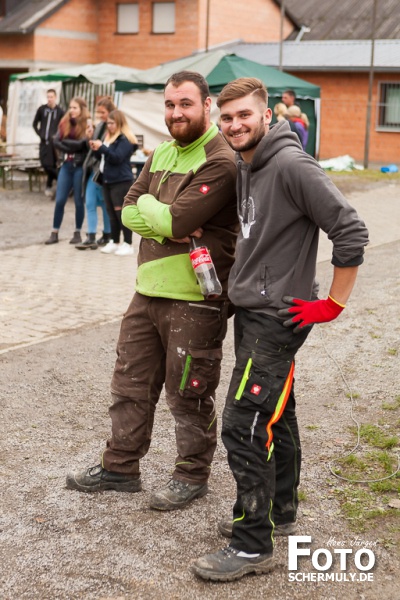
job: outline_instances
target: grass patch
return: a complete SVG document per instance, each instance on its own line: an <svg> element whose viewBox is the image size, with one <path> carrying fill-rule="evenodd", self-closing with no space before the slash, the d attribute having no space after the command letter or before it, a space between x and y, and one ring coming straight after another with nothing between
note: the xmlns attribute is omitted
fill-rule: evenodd
<svg viewBox="0 0 400 600"><path fill-rule="evenodd" d="M383 449L390 449L396 447L399 443L399 438L395 435L388 434L376 425L365 424L360 426L360 437L361 441L365 442L372 446ZM355 427L350 427L351 430L355 435L357 431Z"/></svg>
<svg viewBox="0 0 400 600"><path fill-rule="evenodd" d="M400 478L399 473L388 479L371 483L350 485L352 481L366 481L375 479L379 480L395 472L398 465L397 457L384 450L374 450L362 456L351 455L336 461L336 470L340 476L351 480L340 488L336 488L335 493L341 505L341 509L349 522L350 528L358 532L363 532L376 526L382 527L385 519L390 520L394 514L399 518L400 510L389 507L390 500L397 498L400 491Z"/></svg>
<svg viewBox="0 0 400 600"><path fill-rule="evenodd" d="M399 409L400 409L400 396L397 396L394 401L393 403L382 403L382 408L385 410L389 410L393 411Z"/></svg>
<svg viewBox="0 0 400 600"><path fill-rule="evenodd" d="M331 177L333 181L338 177L339 178L347 177L354 180L365 180L370 182L389 181L400 181L400 172L396 173L383 173L377 169L368 169L360 170L356 169L351 171L325 171Z"/></svg>
<svg viewBox="0 0 400 600"><path fill-rule="evenodd" d="M301 490L299 490L298 493L298 498L299 502L306 502L307 500L307 495L305 491Z"/></svg>

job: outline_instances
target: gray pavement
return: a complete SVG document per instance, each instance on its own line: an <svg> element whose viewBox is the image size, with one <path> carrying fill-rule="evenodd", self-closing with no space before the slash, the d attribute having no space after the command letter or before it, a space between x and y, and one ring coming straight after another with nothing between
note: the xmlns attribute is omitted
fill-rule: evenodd
<svg viewBox="0 0 400 600"><path fill-rule="evenodd" d="M69 234L73 229L73 206L67 206L60 243L50 247L44 245L43 241L48 235L54 205L28 192L11 192L1 191L0 206L6 207L1 200L13 203L13 209L21 218L14 223L11 218L3 223L3 241L0 245L1 268L0 273L0 354L61 336L68 331L96 324L119 320L126 309L133 293L136 273L136 254L140 238L134 236L135 257L118 257L91 250L80 252L68 243ZM394 184L364 192L351 193L348 197L370 229L371 248L400 239L400 209L399 186ZM15 231L26 218L27 208L33 199L44 203L31 208L28 215L35 223L35 215L41 218L40 235L25 236L21 233L21 244L26 236L30 245L13 247L7 248L5 241L12 226ZM331 243L322 234L318 258L319 262L331 259ZM47 222L43 222L42 211L46 213Z"/></svg>

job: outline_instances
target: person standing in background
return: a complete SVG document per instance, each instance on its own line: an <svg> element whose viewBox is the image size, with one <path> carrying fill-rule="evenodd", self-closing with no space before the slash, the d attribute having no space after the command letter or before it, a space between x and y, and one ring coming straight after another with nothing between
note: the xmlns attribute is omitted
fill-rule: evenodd
<svg viewBox="0 0 400 600"><path fill-rule="evenodd" d="M309 121L307 115L304 113L302 113L300 107L296 105L293 105L288 108L287 113L289 118L291 122L295 127L296 131L298 135L304 151L307 145L309 135L308 131L309 127Z"/></svg>
<svg viewBox="0 0 400 600"><path fill-rule="evenodd" d="M82 189L84 190L85 198L87 226L87 237L83 242L76 244L76 248L80 250L91 249L96 249L100 246L105 246L111 238L111 228L110 221L104 198L102 183L98 181L99 177L100 158L96 156L88 140L89 150L83 165L83 174ZM111 97L107 96L99 100L96 106L96 114L99 121L94 130L91 141L98 140L102 142L107 134L107 127L106 123L110 112L116 109ZM97 207L101 207L103 216L103 235L96 241L97 223L98 225L97 212Z"/></svg>
<svg viewBox="0 0 400 600"><path fill-rule="evenodd" d="M132 238L132 231L123 225L121 218L122 208L125 196L128 192L133 182L133 174L130 159L138 146L136 138L129 128L124 113L116 109L109 113L107 120L107 133L104 140L91 140L89 144L95 155L100 161L99 168L99 176L102 182L105 201L111 225L111 238L101 251L106 254L115 254L119 256L133 255ZM123 235L123 242L119 245L121 230Z"/></svg>
<svg viewBox="0 0 400 600"><path fill-rule="evenodd" d="M75 205L75 231L69 243L76 244L82 241L80 233L84 218L84 203L82 195L82 168L88 149L87 143L88 137L88 128L92 134L92 126L88 121L90 117L85 99L79 97L73 97L69 104L69 109L60 122L57 133L54 139L54 144L57 150L63 154L63 162L61 166L57 183L53 227L50 237L45 241L46 245L58 243L58 233L61 226L64 214L64 210L71 188L73 190Z"/></svg>
<svg viewBox="0 0 400 600"><path fill-rule="evenodd" d="M295 91L291 89L288 89L283 92L282 97L282 101L286 106L288 108L291 106L296 105L296 95Z"/></svg>
<svg viewBox="0 0 400 600"><path fill-rule="evenodd" d="M47 104L40 106L37 110L33 123L33 127L35 131L40 138L39 154L40 162L47 175L47 179L45 191L45 195L54 199L54 194L52 188L53 182L57 180L57 155L53 143L53 138L56 134L60 122L65 113L61 107L57 105L57 98L55 89L49 89L47 92Z"/></svg>

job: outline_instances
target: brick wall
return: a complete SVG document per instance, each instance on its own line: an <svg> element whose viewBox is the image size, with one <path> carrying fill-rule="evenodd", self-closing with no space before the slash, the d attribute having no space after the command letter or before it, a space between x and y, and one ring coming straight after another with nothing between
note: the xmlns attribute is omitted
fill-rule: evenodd
<svg viewBox="0 0 400 600"><path fill-rule="evenodd" d="M167 61L187 56L200 49L204 49L206 45L206 26L207 0L176 0L176 29L174 34L152 34L152 2L148 0L137 0L139 7L139 34L117 34L116 4L129 3L133 0L99 0L99 19L98 23L99 43L99 62L106 61L132 67L146 69ZM274 41L279 39L280 31L280 10L274 2L263 0L248 0L245 6L241 3L232 4L232 0L219 0L210 3L209 34L208 47L240 38L250 42ZM293 28L288 20L283 34L288 35Z"/></svg>
<svg viewBox="0 0 400 600"><path fill-rule="evenodd" d="M292 74L304 79L321 87L321 129L320 160L348 154L357 161L362 163L364 156L368 92L368 73L333 73L297 72ZM378 92L378 82L400 83L400 74L391 74L375 73L372 99L370 140L369 149L369 161L378 163L399 162L400 158L400 132L384 132L376 131Z"/></svg>
<svg viewBox="0 0 400 600"><path fill-rule="evenodd" d="M0 56L2 60L32 60L34 57L34 44L33 35L20 36L10 35L0 36Z"/></svg>
<svg viewBox="0 0 400 600"><path fill-rule="evenodd" d="M232 0L218 0L210 3L210 46L238 39L251 43L280 41L280 9L275 2L263 0L248 0L240 2L232 2ZM198 43L199 48L204 48L205 30L206 0L201 0L202 6L201 13L202 17L200 30L203 34ZM292 32L293 28L290 21L286 18L284 29L284 38Z"/></svg>
<svg viewBox="0 0 400 600"><path fill-rule="evenodd" d="M71 0L39 26L40 31L34 34L34 59L39 60L53 60L59 62L74 62L81 64L98 62L98 38L97 34L98 20L98 10L96 0ZM45 29L49 30L49 36L45 35ZM62 36L63 32L69 35Z"/></svg>

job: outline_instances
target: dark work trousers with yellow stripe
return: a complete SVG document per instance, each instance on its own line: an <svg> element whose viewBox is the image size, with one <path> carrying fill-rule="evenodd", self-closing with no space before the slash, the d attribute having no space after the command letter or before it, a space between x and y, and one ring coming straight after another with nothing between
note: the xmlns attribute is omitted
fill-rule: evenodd
<svg viewBox="0 0 400 600"><path fill-rule="evenodd" d="M136 293L122 321L117 348L117 359L111 385L113 403L109 410L112 422L112 436L103 455L103 465L107 470L128 474L140 474L139 461L147 453L151 440L155 411L164 383L166 400L175 421L177 457L172 478L191 484L205 483L209 478L211 464L217 443L216 430L215 392L219 382L223 340L226 334L228 305L223 302L194 302L148 297Z"/></svg>
<svg viewBox="0 0 400 600"><path fill-rule="evenodd" d="M280 321L266 315L237 308L235 316L235 345L236 361L222 418L222 439L228 453L228 461L237 485L237 498L233 510L233 534L231 544L233 548L250 553L271 553L274 545L274 525L295 521L298 502L297 492L301 462L301 448L295 408L293 378L295 354L307 338L310 329L295 335L291 328L285 328Z"/></svg>

